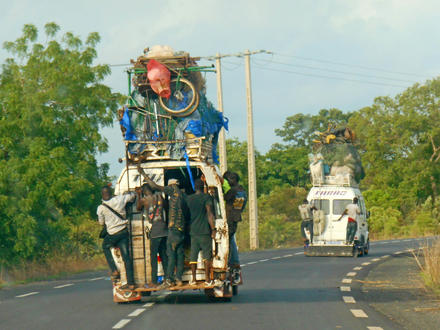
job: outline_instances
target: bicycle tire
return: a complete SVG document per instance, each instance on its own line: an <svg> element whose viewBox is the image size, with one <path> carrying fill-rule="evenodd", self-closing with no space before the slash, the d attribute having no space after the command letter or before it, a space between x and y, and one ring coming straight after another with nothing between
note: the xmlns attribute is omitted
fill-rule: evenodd
<svg viewBox="0 0 440 330"><path fill-rule="evenodd" d="M173 83L177 83L177 81L184 84L188 86L193 96L190 102L182 109L173 109L169 107L165 104L163 97L159 97L159 101L160 105L164 110L173 115L177 115L182 114L188 111L193 106L196 101L197 97L197 93L193 84L188 80L184 78L180 78L180 79L175 78L170 81L170 89L172 85L173 87ZM177 93L177 91L174 91L170 97L173 97L173 94Z"/></svg>

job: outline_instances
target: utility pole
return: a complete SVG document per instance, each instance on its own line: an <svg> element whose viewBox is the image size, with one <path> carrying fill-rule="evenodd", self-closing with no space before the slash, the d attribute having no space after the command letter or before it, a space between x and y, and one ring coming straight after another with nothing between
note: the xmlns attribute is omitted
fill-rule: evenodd
<svg viewBox="0 0 440 330"><path fill-rule="evenodd" d="M259 247L258 232L258 220L257 201L256 174L255 163L254 140L253 120L252 103L251 77L250 66L250 56L251 54L248 49L244 54L245 60L246 87L247 109L247 133L248 155L248 167L249 211L250 237L250 249L254 250Z"/></svg>
<svg viewBox="0 0 440 330"><path fill-rule="evenodd" d="M226 172L227 168L226 140L225 135L225 129L221 129L219 133L219 153L220 169L222 176ZM218 107L219 111L223 113L223 97L222 88L221 65L221 57L218 52L216 55L216 66L217 88L217 93Z"/></svg>

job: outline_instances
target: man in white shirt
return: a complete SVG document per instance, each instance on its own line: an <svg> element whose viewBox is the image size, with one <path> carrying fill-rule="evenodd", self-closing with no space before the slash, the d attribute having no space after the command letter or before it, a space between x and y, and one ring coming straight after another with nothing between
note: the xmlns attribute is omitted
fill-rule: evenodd
<svg viewBox="0 0 440 330"><path fill-rule="evenodd" d="M136 197L136 193L130 193L116 196L112 196L112 190L109 186L104 186L101 191L102 195L102 204L98 206L97 210L98 220L100 224L106 226L107 234L104 238L102 246L108 264L111 270L111 277L117 280L120 276L119 272L115 264L110 248L113 247L118 247L125 265L127 281L126 285L120 287L120 289L125 289L134 290L133 264L129 254L129 235L128 233L125 207L127 203L133 201Z"/></svg>
<svg viewBox="0 0 440 330"><path fill-rule="evenodd" d="M358 199L356 196L353 200L353 203L347 205L339 220L345 215L348 215L347 229L346 236L346 244L353 244L354 239L357 229L357 217L360 213L360 209L358 205Z"/></svg>

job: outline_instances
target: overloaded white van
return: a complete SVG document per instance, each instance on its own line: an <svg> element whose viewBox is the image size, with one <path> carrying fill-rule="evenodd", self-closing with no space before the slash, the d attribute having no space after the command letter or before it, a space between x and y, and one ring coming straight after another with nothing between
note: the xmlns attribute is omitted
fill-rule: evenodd
<svg viewBox="0 0 440 330"><path fill-rule="evenodd" d="M141 166L146 174L159 185L167 185L169 179L174 178L179 180L181 189L188 194L193 193L191 179L203 177L206 184L206 190L213 197L214 203L216 235L212 241L213 261L211 276L215 284L208 287L204 284L205 278L204 265L199 252L196 277L197 285L188 285L191 278L191 271L189 263L190 242L188 227L186 231L185 250L185 262L183 278L183 286L167 288L169 290L203 290L207 296L215 298L224 298L229 299L238 293L238 286L243 282L234 282L228 269L229 246L229 239L224 200L219 170L209 157L211 153L203 148L203 139L194 139L193 143L187 142L188 162L180 160L172 160L165 152L160 155L157 151L162 148L160 142L146 143L146 148L150 148L155 154L149 154L148 161L141 162ZM150 240L146 230L148 222L136 208L136 202L128 206L127 215L129 222L128 228L130 235L130 253L133 260L134 278L136 286L135 291L119 290L120 286L126 283L125 267L117 249L112 251L115 262L121 274L121 279L113 284L113 296L115 302L124 302L140 300L142 295L150 295L152 291L161 289L156 287L148 287L147 283L151 283L150 249ZM128 192L134 192L137 187L141 187L143 180L137 169L137 163L134 158L127 162L115 186L115 194L119 195ZM158 267L158 278L163 278L162 267ZM162 142L164 151L169 144ZM164 210L166 213L166 202Z"/></svg>
<svg viewBox="0 0 440 330"><path fill-rule="evenodd" d="M365 206L365 202L361 192L356 182L349 175L334 177L326 176L324 181L314 185L311 189L307 197L308 201L319 210L314 212L314 232L313 243L306 247L305 254L309 256L354 256L367 255L369 251L369 235L367 219L368 213ZM353 244L346 244L346 231L348 219L347 215L340 218L347 205L351 203L356 196L358 199L358 204L361 214L357 216L357 230Z"/></svg>

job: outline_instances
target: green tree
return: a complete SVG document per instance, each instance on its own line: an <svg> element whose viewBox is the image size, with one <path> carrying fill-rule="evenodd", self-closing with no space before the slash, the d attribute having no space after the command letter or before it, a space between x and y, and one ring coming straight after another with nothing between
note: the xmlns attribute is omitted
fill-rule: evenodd
<svg viewBox="0 0 440 330"><path fill-rule="evenodd" d="M112 125L113 112L117 107L121 97L101 82L111 72L107 65L92 65L97 56L95 48L100 39L98 33L90 33L85 41L69 32L58 38L59 25L48 23L45 27L45 43L38 42L38 31L34 25L24 25L22 36L13 42L5 42L4 47L12 56L3 63L0 80L0 258L10 263L20 260L43 257L55 250L59 251L69 246L69 238L76 237L72 233L91 217L99 200L99 188L107 179L107 166L97 166L96 154L107 150L107 142L99 133L100 127Z"/></svg>

